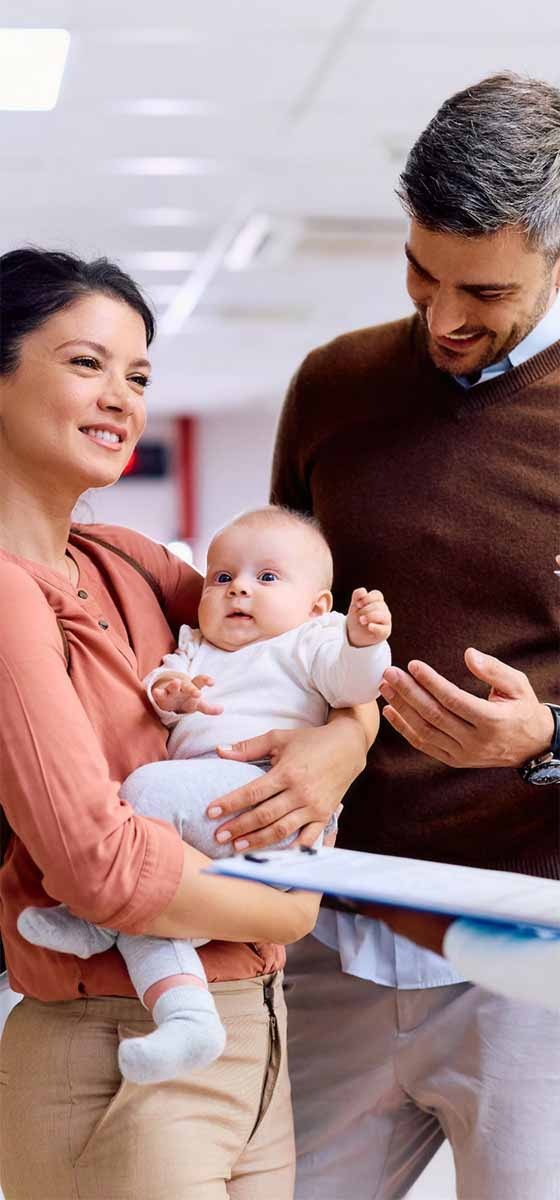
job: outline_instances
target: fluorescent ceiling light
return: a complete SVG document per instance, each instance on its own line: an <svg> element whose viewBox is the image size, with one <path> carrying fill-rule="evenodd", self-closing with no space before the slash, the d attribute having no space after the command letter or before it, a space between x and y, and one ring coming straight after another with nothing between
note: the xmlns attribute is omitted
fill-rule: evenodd
<svg viewBox="0 0 560 1200"><path fill-rule="evenodd" d="M0 110L48 111L53 109L57 102L71 36L65 29L40 29L0 28Z"/></svg>
<svg viewBox="0 0 560 1200"><path fill-rule="evenodd" d="M171 227L175 228L190 227L206 223L203 215L186 209L162 206L162 207L131 209L128 213L128 219L131 224L144 227Z"/></svg>
<svg viewBox="0 0 560 1200"><path fill-rule="evenodd" d="M187 99L145 98L115 102L111 107L112 111L128 115L137 115L162 117L177 116L204 116L218 112L218 106L207 101Z"/></svg>
<svg viewBox="0 0 560 1200"><path fill-rule="evenodd" d="M225 221L217 231L204 252L198 255L196 263L183 284L178 288L174 298L159 322L159 334L170 336L176 335L193 312L215 276L223 265L225 256L247 221L249 212L247 203L242 201L229 220Z"/></svg>
<svg viewBox="0 0 560 1200"><path fill-rule="evenodd" d="M191 270L198 257L195 252L171 251L146 251L144 252L130 253L122 256L130 267L134 269L150 271L187 271Z"/></svg>
<svg viewBox="0 0 560 1200"><path fill-rule="evenodd" d="M220 169L217 160L204 158L155 156L151 157L135 157L118 159L113 162L113 168L118 174L145 176L200 176L214 174Z"/></svg>
<svg viewBox="0 0 560 1200"><path fill-rule="evenodd" d="M250 215L246 222L237 234L231 246L224 257L224 265L228 270L237 271L247 269L252 263L270 236L272 229L271 219L267 214L258 212Z"/></svg>

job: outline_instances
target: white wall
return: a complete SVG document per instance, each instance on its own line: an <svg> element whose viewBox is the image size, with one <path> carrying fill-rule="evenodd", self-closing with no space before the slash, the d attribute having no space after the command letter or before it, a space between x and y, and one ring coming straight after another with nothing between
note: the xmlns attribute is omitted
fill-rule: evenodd
<svg viewBox="0 0 560 1200"><path fill-rule="evenodd" d="M260 409L246 409L200 418L197 437L198 453L198 536L195 547L195 560L202 568L207 545L214 531L242 509L261 505L268 502L271 459L278 414L264 406Z"/></svg>

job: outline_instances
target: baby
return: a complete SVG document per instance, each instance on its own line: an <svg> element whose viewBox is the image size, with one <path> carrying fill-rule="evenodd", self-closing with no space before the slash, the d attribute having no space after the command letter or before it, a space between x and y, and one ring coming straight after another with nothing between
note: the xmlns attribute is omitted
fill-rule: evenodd
<svg viewBox="0 0 560 1200"><path fill-rule="evenodd" d="M151 703L170 732L168 744L169 760L140 767L124 782L120 794L141 815L173 822L184 840L213 858L232 853L228 832L216 833L216 823L207 816L208 805L226 793L260 777L271 765L234 762L219 758L217 748L274 729L324 725L329 710L374 700L390 656L386 639L390 632L390 614L380 592L354 591L347 616L331 611L332 557L325 539L313 519L270 506L241 515L215 536L208 550L207 570L198 612L199 630L181 626L178 647L144 680ZM126 963L133 984L141 1000L158 985L152 1015L157 1028L147 1036L123 1040L118 1051L122 1076L137 1083L154 1083L211 1063L223 1050L225 1037L196 947L205 943L118 934L73 917L64 906L24 910L17 923L21 933L32 943L87 958L116 944ZM205 698L204 689L213 686L212 704Z"/></svg>

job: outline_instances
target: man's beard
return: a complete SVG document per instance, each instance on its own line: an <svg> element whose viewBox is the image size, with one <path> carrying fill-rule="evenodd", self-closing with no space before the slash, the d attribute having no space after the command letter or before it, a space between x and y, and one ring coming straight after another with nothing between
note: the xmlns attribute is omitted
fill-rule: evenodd
<svg viewBox="0 0 560 1200"><path fill-rule="evenodd" d="M510 327L508 334L499 341L500 334L483 326L471 332L484 333L489 340L478 358L468 363L468 374L474 374L504 359L535 327L547 310L550 301L551 281L547 279L535 302L532 312ZM430 333L427 318L427 306L414 304L425 333L427 349L432 361L437 368L452 375L464 374L461 366L461 356L436 345Z"/></svg>

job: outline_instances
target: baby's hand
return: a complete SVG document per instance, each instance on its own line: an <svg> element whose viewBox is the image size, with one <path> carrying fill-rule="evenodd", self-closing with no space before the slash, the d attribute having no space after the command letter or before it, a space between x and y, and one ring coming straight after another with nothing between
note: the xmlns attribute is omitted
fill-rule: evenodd
<svg viewBox="0 0 560 1200"><path fill-rule="evenodd" d="M220 715L223 711L223 706L209 704L202 698L202 688L213 686L214 681L211 677L204 675L197 676L191 680L187 675L178 675L174 677L169 677L154 685L152 692L153 699L159 708L165 711L186 714L190 714L198 711L206 715Z"/></svg>
<svg viewBox="0 0 560 1200"><path fill-rule="evenodd" d="M362 587L354 590L346 619L348 640L352 646L363 647L379 644L391 635L391 614L381 592L377 590L369 591Z"/></svg>

